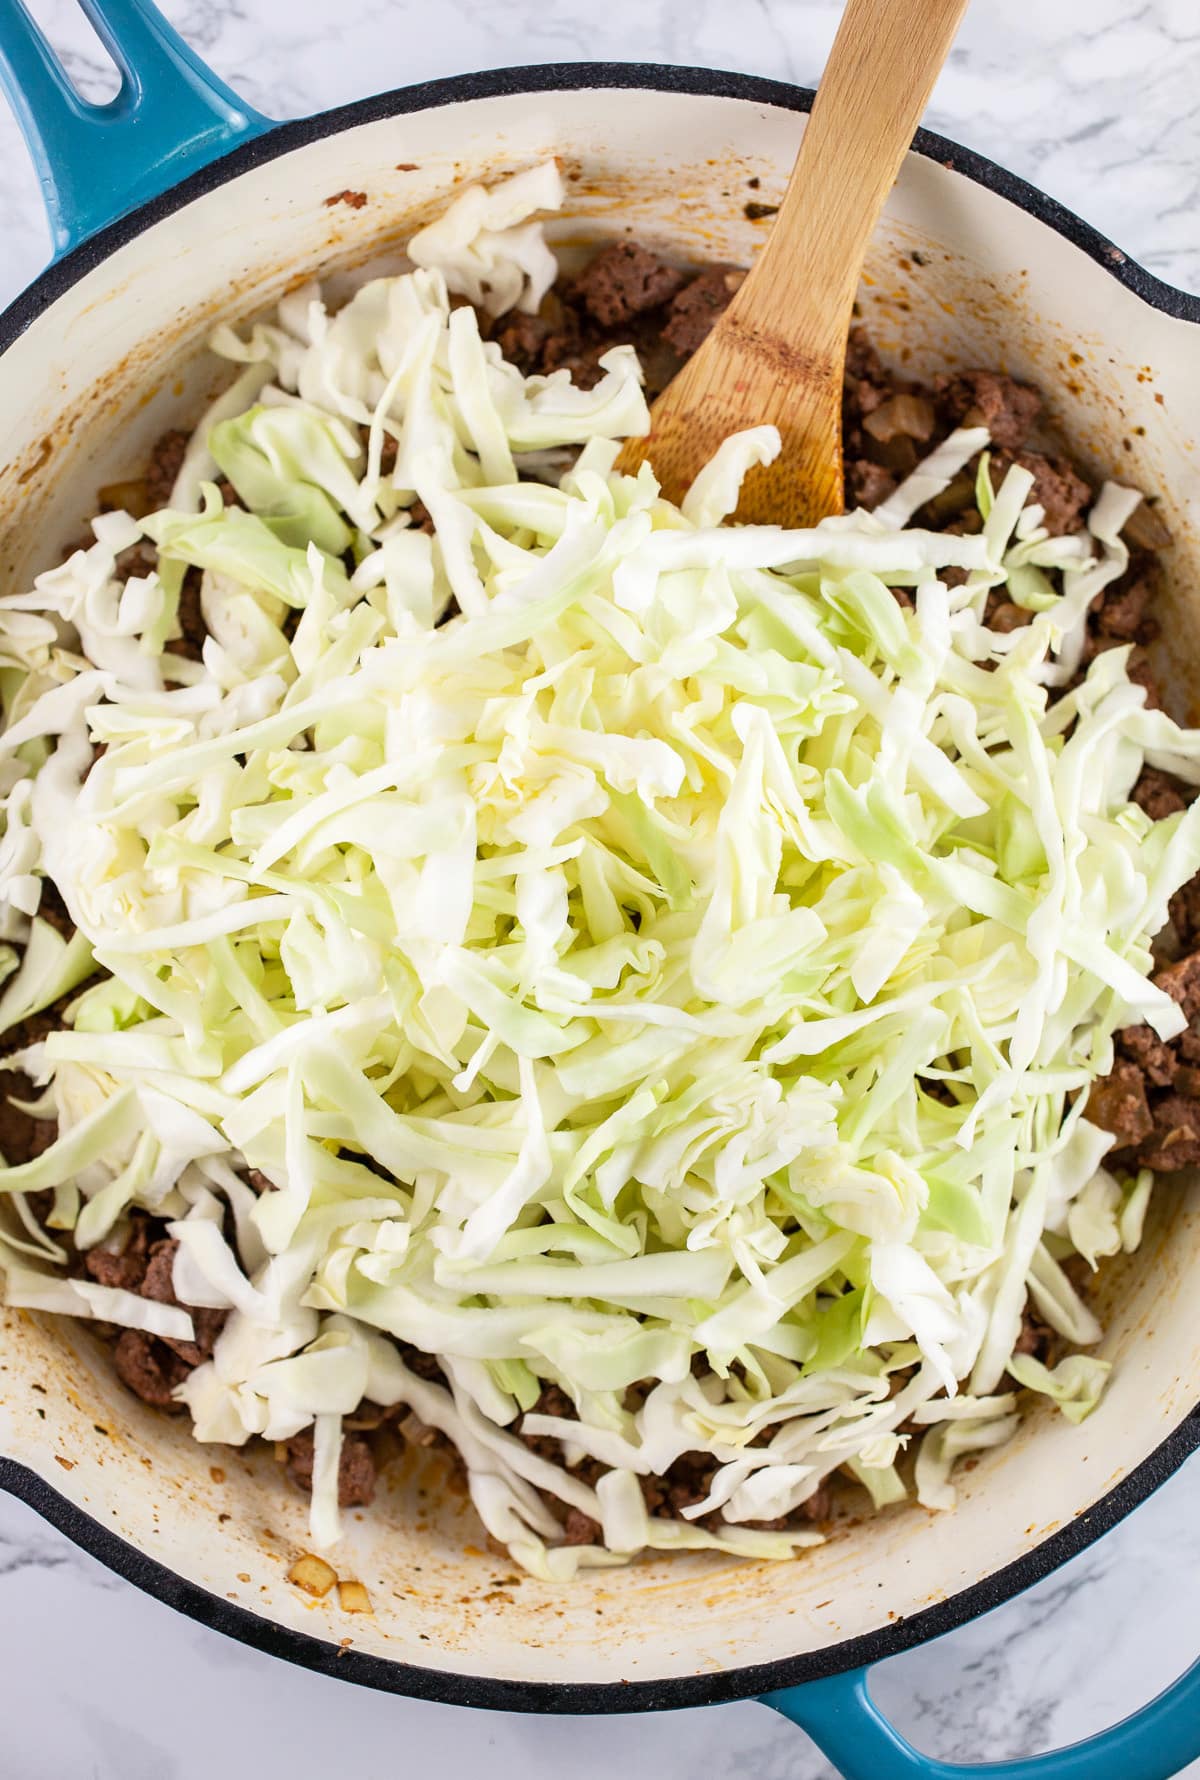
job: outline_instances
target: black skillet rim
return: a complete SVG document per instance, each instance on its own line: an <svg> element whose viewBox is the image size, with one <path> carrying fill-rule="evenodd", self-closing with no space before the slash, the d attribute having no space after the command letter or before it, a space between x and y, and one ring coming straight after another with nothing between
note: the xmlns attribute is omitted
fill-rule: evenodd
<svg viewBox="0 0 1200 1780"><path fill-rule="evenodd" d="M79 1547L152 1597L199 1622L273 1656L333 1677L404 1696L481 1709L562 1714L601 1714L694 1707L752 1697L870 1665L950 1631L1025 1591L1108 1531L1166 1481L1200 1444L1199 1404L1139 1467L1095 1504L1019 1559L943 1602L863 1636L792 1658L708 1674L616 1683L539 1683L463 1675L372 1656L285 1628L185 1580L96 1521L25 1465L0 1456L0 1489L22 1500ZM798 112L811 109L813 90L754 76L656 64L560 63L478 72L399 89L274 127L109 225L50 266L0 314L0 353L5 352L54 301L120 247L182 206L260 164L357 125L470 100L586 89L659 91L732 98ZM1161 281L1067 208L988 159L927 130L919 130L913 149L1004 198L1071 242L1147 305L1177 319L1200 323L1200 299Z"/></svg>

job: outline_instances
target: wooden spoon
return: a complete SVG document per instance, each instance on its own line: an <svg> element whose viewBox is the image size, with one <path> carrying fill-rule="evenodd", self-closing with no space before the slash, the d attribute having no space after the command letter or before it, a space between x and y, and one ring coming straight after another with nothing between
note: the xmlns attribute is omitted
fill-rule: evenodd
<svg viewBox="0 0 1200 1780"><path fill-rule="evenodd" d="M667 497L678 501L725 437L741 428L771 422L781 430L783 451L772 465L753 468L745 478L737 519L799 527L843 508L841 406L846 340L867 245L969 0L848 0L779 213L752 270L703 344L653 405L651 434L625 443L617 466L631 473L648 457Z"/></svg>

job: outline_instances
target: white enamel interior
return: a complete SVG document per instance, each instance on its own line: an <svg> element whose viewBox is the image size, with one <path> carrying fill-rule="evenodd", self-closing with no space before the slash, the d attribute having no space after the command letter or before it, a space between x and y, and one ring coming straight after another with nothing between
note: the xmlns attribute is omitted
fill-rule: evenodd
<svg viewBox="0 0 1200 1780"><path fill-rule="evenodd" d="M181 1424L145 1410L117 1385L87 1334L17 1313L0 1320L0 1451L25 1463L100 1523L191 1581L274 1622L381 1656L471 1676L592 1684L697 1675L794 1656L878 1629L985 1578L1079 1515L1147 1457L1193 1406L1200 1371L1200 1327L1186 1283L1200 1247L1200 1197L1167 1185L1142 1256L1109 1284L1105 1352L1118 1366L1103 1409L1079 1430L1051 1417L1032 1418L1017 1441L963 1478L958 1512L936 1517L911 1507L841 1531L823 1548L777 1568L695 1557L589 1574L568 1590L543 1587L488 1550L470 1509L441 1491L436 1461L397 1462L371 1511L355 1515L337 1568L367 1583L375 1613L349 1618L332 1595L314 1604L285 1580L291 1561L306 1546L305 1509L269 1457L195 1446ZM0 586L7 592L50 561L93 509L96 487L133 471L164 423L190 419L213 374L193 361L214 318L243 319L304 275L347 273L388 256L459 180L495 175L551 153L564 157L576 195L563 242L630 233L687 257L748 258L766 225L743 219L744 202L778 197L803 119L758 102L666 93L590 90L476 100L362 125L251 170L147 229L72 287L0 359L0 399L10 454L0 478ZM863 306L882 350L923 368L972 363L1007 368L1038 380L1076 451L1161 493L1176 538L1170 662L1176 697L1186 703L1200 616L1190 592L1200 573L1194 416L1200 380L1200 332L1143 305L1080 251L1012 205L936 163L911 156L888 208L864 285ZM369 195L362 209L322 201L347 187Z"/></svg>

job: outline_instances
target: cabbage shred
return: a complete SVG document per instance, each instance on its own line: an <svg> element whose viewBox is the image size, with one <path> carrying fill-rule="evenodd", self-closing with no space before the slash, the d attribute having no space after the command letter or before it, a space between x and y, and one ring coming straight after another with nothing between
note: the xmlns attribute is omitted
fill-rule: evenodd
<svg viewBox="0 0 1200 1780"><path fill-rule="evenodd" d="M1114 1031L1140 1019L1170 1038L1181 1010L1147 980L1169 896L1200 867L1200 805L1154 824L1129 799L1144 761L1200 784L1200 735L1149 709L1118 648L1078 672L1088 603L1128 562L1120 531L1138 496L1109 484L1078 537L1048 538L1023 469L980 483L982 532L961 538L912 528L911 513L988 443L978 428L955 433L886 505L801 531L727 525L745 469L779 450L772 428L730 438L678 510L661 499L651 471L615 473L616 441L649 425L633 349L611 351L591 392L560 374L522 378L449 295L535 307L555 269L533 211L562 201L550 166L458 202L412 245L417 271L369 283L332 315L314 287L287 296L272 321L213 340L239 377L195 435L168 510L96 519L93 544L0 605L4 834L0 848L5 1030L80 984L65 1027L18 1054L60 1136L43 1155L0 1174L15 1215L0 1243L8 1302L189 1338L189 1313L66 1276L64 1243L119 1246L130 1207L171 1219L179 1300L230 1313L213 1355L178 1388L201 1442L315 1433L313 1538L336 1541L340 1428L364 1400L409 1408L456 1443L486 1528L533 1572L555 1580L653 1547L783 1557L821 1535L774 1529L839 1469L887 1502L952 1506L955 1460L1008 1439L1018 1419L1014 1380L1080 1419L1100 1400L1107 1364L1076 1351L1052 1370L1014 1353L1026 1298L1075 1350L1102 1333L1061 1266L1137 1245L1149 1186L1105 1171L1109 1137L1083 1117L1088 1085L1112 1066ZM673 1520L647 1514L641 1483L687 1453L712 1461L710 1494ZM187 566L203 571L204 663L166 653ZM1035 616L1007 635L986 628L987 594L999 587ZM59 888L79 932L65 943L37 913L44 877ZM121 583L115 557L141 537L157 546L157 568ZM578 1420L530 1413L547 1383L570 1395ZM444 1385L416 1376L397 1341L439 1357ZM598 1523L592 1544L559 1544L570 1508ZM559 1440L564 1465L533 1453L516 1432ZM49 1189L53 1210L39 1223L28 1196ZM246 506L222 506L219 471Z"/></svg>

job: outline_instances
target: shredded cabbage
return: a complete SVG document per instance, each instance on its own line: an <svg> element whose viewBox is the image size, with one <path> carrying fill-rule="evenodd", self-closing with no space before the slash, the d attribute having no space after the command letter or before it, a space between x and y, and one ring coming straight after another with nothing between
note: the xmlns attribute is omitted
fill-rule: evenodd
<svg viewBox="0 0 1200 1780"><path fill-rule="evenodd" d="M1088 601L1124 564L1129 491L1106 487L1081 540L1048 539L1020 468L981 486L982 531L964 538L912 529L911 515L988 443L977 427L952 435L883 507L801 530L726 526L743 473L779 450L771 427L728 439L678 510L661 499L651 471L615 473L616 441L649 424L634 351L609 352L595 389L517 371L450 297L535 307L555 271L534 211L562 202L551 166L461 197L411 243L416 271L370 282L336 314L308 286L245 338L219 329L215 349L244 370L193 440L171 509L95 520L95 544L0 604L3 805L0 881L6 1027L100 972L55 1033L18 1054L59 1140L0 1181L21 1216L1 1248L9 1301L190 1339L187 1312L65 1277L59 1234L117 1245L130 1207L171 1219L180 1302L228 1311L214 1354L178 1388L201 1441L281 1440L313 1427L313 1538L335 1541L341 1431L362 1401L405 1406L459 1447L478 1514L521 1564L554 1581L651 1547L782 1557L821 1538L815 1529L771 1531L843 1468L882 1506L905 1496L908 1446L922 1503L950 1506L955 1459L1008 1438L1018 1418L1005 1373L1079 1419L1097 1403L1106 1367L1076 1353L1051 1371L1014 1351L1026 1298L1073 1344L1101 1333L1059 1264L1075 1251L1093 1263L1140 1240L1150 1178L1122 1184L1100 1166L1109 1140L1082 1117L1088 1085L1112 1065L1114 1031L1137 1019L1170 1037L1183 1016L1148 979L1169 896L1200 867L1200 806L1153 824L1129 799L1146 756L1200 781L1200 736L1148 709L1117 648L1049 703L1077 666ZM708 1496L672 1520L647 1512L642 1485L688 1453L709 1460ZM167 652L187 568L198 572L208 635L201 663ZM986 628L986 596L1006 585L1035 615L1009 635ZM36 917L43 880L54 881L79 931L68 944ZM157 546L156 571L121 583L115 556L140 536ZM589 1542L566 1546L544 1493L596 1524ZM531 1412L548 1384L568 1394L577 1419ZM545 480L545 452L582 447L556 483ZM519 1432L559 1441L563 1466L530 1450ZM410 1349L438 1357L441 1383L417 1375ZM26 1196L54 1192L45 1229ZM245 504L223 505L218 468Z"/></svg>

